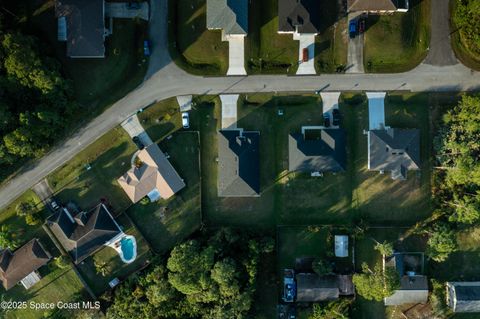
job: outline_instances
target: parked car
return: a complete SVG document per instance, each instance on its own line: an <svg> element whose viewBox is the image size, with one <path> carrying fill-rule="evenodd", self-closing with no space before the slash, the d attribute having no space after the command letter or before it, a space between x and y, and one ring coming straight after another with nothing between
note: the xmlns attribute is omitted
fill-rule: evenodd
<svg viewBox="0 0 480 319"><path fill-rule="evenodd" d="M292 269L285 269L284 272L284 285L283 294L282 298L284 302L293 302L295 298L296 294L296 285L294 275L294 270Z"/></svg>
<svg viewBox="0 0 480 319"><path fill-rule="evenodd" d="M332 123L335 127L336 126L340 125L340 121L341 117L340 112L338 109L334 109L332 112L333 119Z"/></svg>
<svg viewBox="0 0 480 319"><path fill-rule="evenodd" d="M349 25L349 32L350 38L354 38L357 34L357 20L350 20Z"/></svg>
<svg viewBox="0 0 480 319"><path fill-rule="evenodd" d="M140 3L138 2L128 2L127 5L127 9L131 10L135 10L140 9Z"/></svg>
<svg viewBox="0 0 480 319"><path fill-rule="evenodd" d="M309 59L309 52L308 48L303 48L302 53L302 60L303 62L307 62Z"/></svg>
<svg viewBox="0 0 480 319"><path fill-rule="evenodd" d="M289 308L288 313L288 317L286 318L291 319L295 319L297 318L296 313L296 307L292 305Z"/></svg>
<svg viewBox="0 0 480 319"><path fill-rule="evenodd" d="M184 129L188 129L189 127L189 116L188 112L183 112L182 115L182 125Z"/></svg>
<svg viewBox="0 0 480 319"><path fill-rule="evenodd" d="M143 150L145 146L144 145L140 140L141 139L137 136L136 136L132 138L133 141L139 150Z"/></svg>
<svg viewBox="0 0 480 319"><path fill-rule="evenodd" d="M144 46L143 48L144 52L144 56L149 56L151 55L150 48L150 44L149 40L144 40Z"/></svg>
<svg viewBox="0 0 480 319"><path fill-rule="evenodd" d="M359 24L359 32L360 34L364 32L365 30L365 19L360 19Z"/></svg>
<svg viewBox="0 0 480 319"><path fill-rule="evenodd" d="M50 203L50 205L54 211L57 211L60 207L56 201L54 200L53 199Z"/></svg>
<svg viewBox="0 0 480 319"><path fill-rule="evenodd" d="M330 127L330 115L327 113L325 113L324 116L324 126L326 127Z"/></svg>

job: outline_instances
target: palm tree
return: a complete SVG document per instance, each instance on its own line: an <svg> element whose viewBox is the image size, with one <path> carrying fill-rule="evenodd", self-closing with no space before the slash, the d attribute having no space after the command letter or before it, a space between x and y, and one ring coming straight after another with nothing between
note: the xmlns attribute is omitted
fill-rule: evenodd
<svg viewBox="0 0 480 319"><path fill-rule="evenodd" d="M110 272L110 267L108 263L102 260L94 260L94 265L96 269L96 272L100 274L104 277Z"/></svg>

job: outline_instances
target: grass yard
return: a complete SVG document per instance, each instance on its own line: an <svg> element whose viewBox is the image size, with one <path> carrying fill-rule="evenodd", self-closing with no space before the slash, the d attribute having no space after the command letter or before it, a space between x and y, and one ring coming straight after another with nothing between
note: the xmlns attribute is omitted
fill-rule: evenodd
<svg viewBox="0 0 480 319"><path fill-rule="evenodd" d="M26 291L23 286L18 285L7 292L0 295L2 300L23 301L39 303L55 303L59 301L66 302L72 302L82 300L86 297L83 286L73 269L70 266L65 269L56 268L52 263L40 269L42 276L42 280ZM50 317L55 313L63 311L57 309L53 310L36 310L27 308L27 309L18 310L0 313L1 317L7 319L21 318L22 319L37 319Z"/></svg>
<svg viewBox="0 0 480 319"><path fill-rule="evenodd" d="M368 18L366 24L364 55L365 70L368 72L386 73L391 72L402 72L412 69L420 63L426 57L429 44L430 34L430 0L410 0L410 10L406 13L397 13L390 15L373 15Z"/></svg>
<svg viewBox="0 0 480 319"><path fill-rule="evenodd" d="M201 75L225 75L228 68L228 42L221 42L221 30L206 30L206 0L169 0L169 47L170 53L175 63L190 73Z"/></svg>
<svg viewBox="0 0 480 319"><path fill-rule="evenodd" d="M143 112L138 114L139 120L147 133L154 142L158 143L168 135L182 127L181 112L180 112L178 103L175 97L173 97L156 103L146 108Z"/></svg>
<svg viewBox="0 0 480 319"><path fill-rule="evenodd" d="M127 213L144 235L151 245L153 250L158 253L164 253L198 229L201 223L200 183L199 160L199 137L197 132L177 132L172 135L172 138L163 140L160 144L160 148L170 156L169 160L173 166L184 180L187 186L169 200L163 200L145 205L138 203L130 207L127 211Z"/></svg>
<svg viewBox="0 0 480 319"><path fill-rule="evenodd" d="M298 41L294 41L292 35L288 34L278 34L278 5L276 0L250 1L249 14L249 31L245 41L245 66L247 73L251 74L268 73L266 74L283 73L295 74L298 67Z"/></svg>
<svg viewBox="0 0 480 319"><path fill-rule="evenodd" d="M368 128L368 109L366 99L359 103L350 104L354 98L343 100L348 106L344 108L345 122L347 129L347 141L350 151L350 169L354 170L353 182L352 208L355 212L355 219L364 219L382 225L393 223L397 225L409 225L430 215L432 207L431 202L430 180L431 176L431 138L429 126L429 104L428 95L405 95L387 95L385 107L386 124L392 127L405 128L419 128L421 132L421 156L422 170L417 172L410 171L407 181L395 181L391 179L389 174L382 175L377 172L367 170L367 137L363 134L363 130Z"/></svg>
<svg viewBox="0 0 480 319"><path fill-rule="evenodd" d="M128 134L119 126L105 134L84 150L78 154L71 160L52 173L47 178L56 195L63 203L72 200L78 204L82 209L88 209L96 205L103 198L107 199L117 213L123 211L132 204L130 200L119 185L116 180L130 168L131 157L137 149ZM91 169L87 171L86 164L91 165Z"/></svg>
<svg viewBox="0 0 480 319"><path fill-rule="evenodd" d="M137 247L137 256L134 262L127 264L122 262L119 255L113 248L105 247L82 262L78 267L80 272L89 286L98 297L109 288L108 282L117 277L121 280L125 280L129 275L142 268L148 264L151 257L151 253L147 242L140 232L138 231L130 221L128 217L123 214L115 218L117 222L126 234L135 236ZM94 264L94 260L106 262L108 266L108 270L105 277L97 272Z"/></svg>

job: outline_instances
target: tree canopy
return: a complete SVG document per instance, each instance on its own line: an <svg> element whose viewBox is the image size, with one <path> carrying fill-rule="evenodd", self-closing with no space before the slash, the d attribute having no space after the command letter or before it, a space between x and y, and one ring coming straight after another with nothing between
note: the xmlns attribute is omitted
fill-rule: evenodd
<svg viewBox="0 0 480 319"><path fill-rule="evenodd" d="M447 259L449 255L457 249L456 239L456 235L449 225L445 223L435 223L431 228L429 232L429 238L427 244L426 255L434 261L441 262Z"/></svg>
<svg viewBox="0 0 480 319"><path fill-rule="evenodd" d="M107 312L107 318L115 319L136 317L140 315L144 318L248 318L253 299L258 268L258 264L261 254L271 252L273 248L271 239L258 237L246 234L240 234L228 229L222 229L212 235L186 241L173 248L167 260L158 264L152 269L136 280L131 280L117 289L112 303Z"/></svg>
<svg viewBox="0 0 480 319"><path fill-rule="evenodd" d="M391 296L400 286L400 278L398 272L393 267L387 267L383 271L381 263L377 263L374 267L373 270L369 268L367 264L363 262L362 267L362 273L354 274L353 277L353 282L358 293L358 294L368 300L382 301L386 297Z"/></svg>
<svg viewBox="0 0 480 319"><path fill-rule="evenodd" d="M455 23L459 30L457 31L459 32L463 43L467 48L471 52L478 55L480 54L480 2L477 0L456 0L455 6L455 10L453 14L453 19Z"/></svg>

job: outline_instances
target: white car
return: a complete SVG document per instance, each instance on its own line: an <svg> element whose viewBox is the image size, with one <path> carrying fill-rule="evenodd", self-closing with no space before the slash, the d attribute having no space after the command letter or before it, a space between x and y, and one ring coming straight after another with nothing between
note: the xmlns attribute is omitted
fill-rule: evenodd
<svg viewBox="0 0 480 319"><path fill-rule="evenodd" d="M184 129L188 129L189 127L189 114L187 112L183 112L182 115L182 125Z"/></svg>

